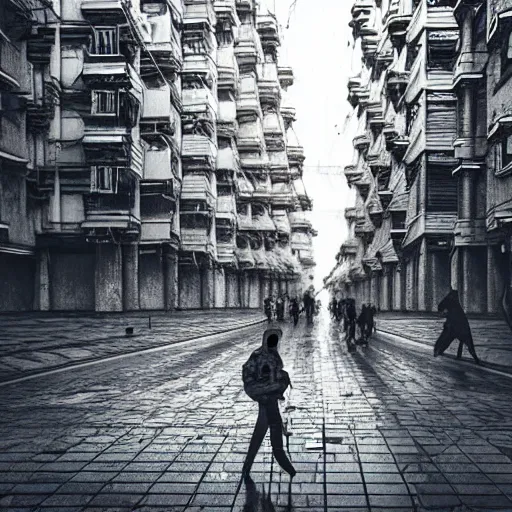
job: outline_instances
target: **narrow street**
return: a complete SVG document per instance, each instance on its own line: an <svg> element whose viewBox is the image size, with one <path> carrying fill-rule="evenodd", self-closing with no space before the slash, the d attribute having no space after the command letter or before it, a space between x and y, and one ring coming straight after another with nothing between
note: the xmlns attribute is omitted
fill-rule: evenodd
<svg viewBox="0 0 512 512"><path fill-rule="evenodd" d="M377 335L368 347L348 354L341 331L324 316L313 327L285 325L281 352L294 386L282 409L289 433L289 452L298 473L289 492L289 478L273 463L268 438L252 471L258 489L248 495L240 480L241 467L256 418L257 406L243 392L240 367L259 344L264 324L204 339L181 342L169 347L0 387L0 509L16 511L204 511L300 510L317 511L423 511L512 510L512 379L448 358L434 358L428 351L398 344Z"/></svg>

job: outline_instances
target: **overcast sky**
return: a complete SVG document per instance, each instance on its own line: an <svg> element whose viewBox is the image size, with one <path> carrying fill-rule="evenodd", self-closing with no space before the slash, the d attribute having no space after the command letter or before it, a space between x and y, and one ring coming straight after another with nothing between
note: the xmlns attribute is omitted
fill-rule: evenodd
<svg viewBox="0 0 512 512"><path fill-rule="evenodd" d="M352 161L353 150L352 143L353 134L342 133L347 116L352 110L347 101L347 78L353 74L351 49L348 45L351 40L351 31L349 27L351 2L346 0L297 0L291 9L294 0L265 0L272 10L275 2L276 13L282 26L282 46L280 52L280 62L284 65L292 65L295 76L295 84L288 90L298 113L294 127L306 155L304 180L308 193L313 200L312 220L319 234L314 241L315 257L317 262L315 287L318 291L323 284L322 280L335 264L335 256L347 232L344 216L344 208L353 204L353 192L348 189L343 173L343 167ZM289 28L285 28L289 19Z"/></svg>

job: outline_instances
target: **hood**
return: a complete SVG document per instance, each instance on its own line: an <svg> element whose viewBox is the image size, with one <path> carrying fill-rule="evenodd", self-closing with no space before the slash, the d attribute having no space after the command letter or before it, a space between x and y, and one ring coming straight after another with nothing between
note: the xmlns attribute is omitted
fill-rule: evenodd
<svg viewBox="0 0 512 512"><path fill-rule="evenodd" d="M283 334L281 328L277 326L273 327L270 327L265 330L263 334L262 343L262 349L266 351L268 351L268 347L267 342L268 338L273 334L277 334L279 341L281 340ZM279 348L279 342L277 346L276 348Z"/></svg>

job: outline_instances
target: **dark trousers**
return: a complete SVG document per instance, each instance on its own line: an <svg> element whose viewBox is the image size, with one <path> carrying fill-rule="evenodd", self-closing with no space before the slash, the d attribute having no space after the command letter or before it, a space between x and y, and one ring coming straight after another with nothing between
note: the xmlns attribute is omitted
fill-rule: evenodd
<svg viewBox="0 0 512 512"><path fill-rule="evenodd" d="M295 471L283 448L283 428L282 421L277 400L270 400L267 404L259 403L259 411L257 420L243 468L243 474L249 474L255 458L270 426L270 437L274 457L283 470L290 474L295 474Z"/></svg>

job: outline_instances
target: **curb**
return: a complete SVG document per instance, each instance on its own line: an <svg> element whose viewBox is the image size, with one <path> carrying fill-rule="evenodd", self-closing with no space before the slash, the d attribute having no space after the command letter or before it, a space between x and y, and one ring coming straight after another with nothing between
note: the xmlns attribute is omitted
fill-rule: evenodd
<svg viewBox="0 0 512 512"><path fill-rule="evenodd" d="M65 371L108 361L114 360L158 350L162 350L179 344L201 339L206 339L255 326L267 322L266 318L262 320L251 322L241 326L226 329L204 335L181 339L171 343L167 342L135 350L123 351L117 354L100 357L85 358L79 361L75 361L65 364L46 368L42 370L23 372L21 376L16 377L6 380L0 380L0 387L21 382L56 373L60 373Z"/></svg>
<svg viewBox="0 0 512 512"><path fill-rule="evenodd" d="M453 354L442 354L441 358L453 363L464 365L474 369L478 369L486 372L506 377L512 379L512 368L493 368L490 363L484 361L479 365L475 365L473 361L468 359L457 359ZM413 340L397 334L388 331L377 329L377 334L380 334L385 341L391 342L395 341L402 344L411 345L426 352L432 353L433 349L433 345L419 341Z"/></svg>

